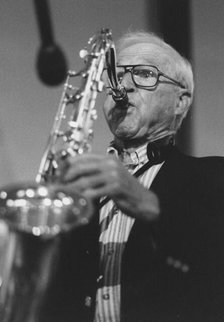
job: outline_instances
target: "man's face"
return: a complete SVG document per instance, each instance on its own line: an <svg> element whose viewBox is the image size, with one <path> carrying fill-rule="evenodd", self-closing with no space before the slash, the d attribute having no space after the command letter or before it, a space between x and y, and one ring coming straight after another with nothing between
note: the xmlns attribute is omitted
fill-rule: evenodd
<svg viewBox="0 0 224 322"><path fill-rule="evenodd" d="M136 87L132 80L131 73L129 72L123 76L122 84L127 90L129 102L128 106L124 107L114 102L111 95L108 95L104 105L104 113L109 126L114 136L122 140L143 139L149 140L151 138L159 135L163 132L171 129L173 125L175 108L179 99L178 96L178 89L171 84L164 83L160 83L155 87L149 90ZM168 55L162 52L161 48L153 44L138 44L125 48L118 54L117 65L127 65L148 64L156 66L163 72L172 77L167 69L168 62L169 58ZM160 81L164 80L162 76Z"/></svg>

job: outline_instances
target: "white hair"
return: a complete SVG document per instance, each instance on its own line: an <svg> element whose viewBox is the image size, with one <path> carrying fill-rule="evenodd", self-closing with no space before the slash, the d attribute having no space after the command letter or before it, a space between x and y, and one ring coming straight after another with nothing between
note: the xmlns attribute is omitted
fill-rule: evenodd
<svg viewBox="0 0 224 322"><path fill-rule="evenodd" d="M125 34L120 38L116 44L116 49L118 53L122 50L132 45L137 44L145 43L154 44L161 48L163 53L167 54L168 58L168 63L170 68L174 73L175 79L179 81L180 83L184 85L189 92L190 98L189 103L189 107L191 104L193 99L194 85L194 79L193 74L192 67L189 61L175 50L172 46L165 42L162 38L157 35L153 33L142 31L136 31L134 32L130 31Z"/></svg>

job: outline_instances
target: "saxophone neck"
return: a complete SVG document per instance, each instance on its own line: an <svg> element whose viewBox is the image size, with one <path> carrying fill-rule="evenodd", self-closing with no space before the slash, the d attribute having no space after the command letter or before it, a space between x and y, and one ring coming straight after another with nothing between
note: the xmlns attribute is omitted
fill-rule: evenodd
<svg viewBox="0 0 224 322"><path fill-rule="evenodd" d="M109 82L112 96L113 100L123 106L127 106L128 102L128 97L126 88L119 83L116 70L116 52L115 47L116 46L112 45L109 52L107 54L106 59L108 78Z"/></svg>

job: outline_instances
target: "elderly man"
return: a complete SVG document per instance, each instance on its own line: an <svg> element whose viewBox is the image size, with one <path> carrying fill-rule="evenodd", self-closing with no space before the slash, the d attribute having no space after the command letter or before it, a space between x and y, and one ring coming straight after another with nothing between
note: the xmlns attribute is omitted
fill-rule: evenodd
<svg viewBox="0 0 224 322"><path fill-rule="evenodd" d="M101 200L95 215L88 225L65 237L63 253L59 270L62 274L52 292L55 296L52 307L48 306L48 322L54 315L54 321L74 321L117 322L121 321L162 322L224 321L224 257L222 251L224 244L224 159L219 157L205 158L195 158L183 155L175 146L175 135L188 111L193 97L193 74L189 62L156 35L143 32L125 34L118 44L117 75L120 82L126 91L128 100L119 102L113 98L113 91L109 90L104 106L105 118L114 137L106 156L91 154L86 154L70 159L61 171L61 180L64 185L80 192L85 196L94 200Z"/></svg>

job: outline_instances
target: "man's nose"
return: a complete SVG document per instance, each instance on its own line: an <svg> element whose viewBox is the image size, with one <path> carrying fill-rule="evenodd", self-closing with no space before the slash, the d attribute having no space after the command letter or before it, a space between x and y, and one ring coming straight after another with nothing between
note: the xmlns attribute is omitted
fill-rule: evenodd
<svg viewBox="0 0 224 322"><path fill-rule="evenodd" d="M130 71L127 71L123 76L122 80L121 81L121 85L125 87L127 91L129 89L133 89L135 88L135 84L133 83L132 76Z"/></svg>

